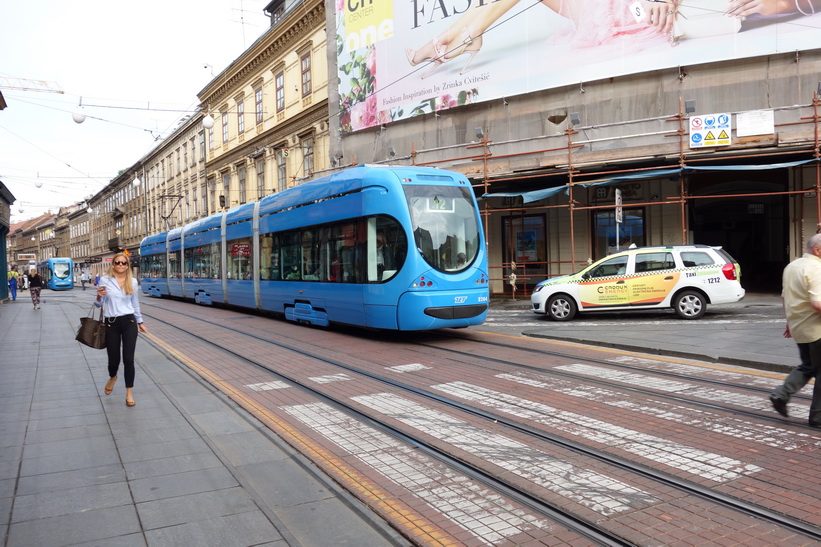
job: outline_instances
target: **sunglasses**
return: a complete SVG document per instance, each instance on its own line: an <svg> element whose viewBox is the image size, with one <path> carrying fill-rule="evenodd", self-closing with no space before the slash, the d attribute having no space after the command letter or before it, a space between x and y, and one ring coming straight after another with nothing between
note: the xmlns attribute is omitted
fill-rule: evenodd
<svg viewBox="0 0 821 547"><path fill-rule="evenodd" d="M128 262L126 261L113 261L113 264L116 265L128 265Z"/></svg>

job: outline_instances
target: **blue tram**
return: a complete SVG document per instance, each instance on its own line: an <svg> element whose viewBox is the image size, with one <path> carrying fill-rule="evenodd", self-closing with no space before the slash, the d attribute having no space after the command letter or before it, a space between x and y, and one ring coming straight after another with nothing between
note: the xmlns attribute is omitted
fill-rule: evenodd
<svg viewBox="0 0 821 547"><path fill-rule="evenodd" d="M67 257L58 257L40 261L37 266L38 272L43 280L44 286L52 290L66 290L74 288L73 269L73 262L71 258Z"/></svg>
<svg viewBox="0 0 821 547"><path fill-rule="evenodd" d="M430 168L394 166L357 166L199 220L180 228L145 238L140 247L142 290L145 295L180 297L203 305L222 304L281 313L289 320L324 326L335 323L378 329L419 330L476 325L485 322L489 301L488 273L485 240L471 183L461 174Z"/></svg>

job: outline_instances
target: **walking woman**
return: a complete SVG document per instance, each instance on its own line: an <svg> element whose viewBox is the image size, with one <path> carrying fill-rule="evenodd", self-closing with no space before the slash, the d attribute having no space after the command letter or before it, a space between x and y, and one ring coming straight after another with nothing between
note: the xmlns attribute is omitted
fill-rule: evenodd
<svg viewBox="0 0 821 547"><path fill-rule="evenodd" d="M40 310L40 296L42 285L42 279L35 268L31 268L29 276L29 286L31 299L35 310Z"/></svg>
<svg viewBox="0 0 821 547"><path fill-rule="evenodd" d="M147 333L140 310L138 295L138 281L132 277L128 255L119 252L114 257L106 275L101 277L97 286L97 295L95 305L102 306L106 327L106 346L108 358L108 370L110 378L105 387L105 394L110 395L116 382L121 358L121 347L126 389L126 405L132 407L136 405L132 393L135 375L134 357L138 332Z"/></svg>

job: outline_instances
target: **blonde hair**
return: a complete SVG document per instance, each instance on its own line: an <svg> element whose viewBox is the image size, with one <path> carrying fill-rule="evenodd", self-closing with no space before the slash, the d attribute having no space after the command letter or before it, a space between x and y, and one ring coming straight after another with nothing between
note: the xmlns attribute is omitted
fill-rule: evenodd
<svg viewBox="0 0 821 547"><path fill-rule="evenodd" d="M122 253L118 253L114 255L106 273L107 276L115 278L114 262L120 257L125 260L128 265L125 271L125 282L123 290L124 293L129 295L134 293L133 288L133 279L130 266L130 261L129 257Z"/></svg>

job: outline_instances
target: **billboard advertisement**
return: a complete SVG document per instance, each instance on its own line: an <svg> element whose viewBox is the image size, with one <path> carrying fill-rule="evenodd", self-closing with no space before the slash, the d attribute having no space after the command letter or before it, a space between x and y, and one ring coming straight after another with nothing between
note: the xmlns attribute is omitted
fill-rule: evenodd
<svg viewBox="0 0 821 547"><path fill-rule="evenodd" d="M336 34L341 122L343 133L460 106L610 77L674 67L820 48L821 0L794 0L788 13L779 13L786 5L781 0L683 0L679 2L621 0L336 0Z"/></svg>

